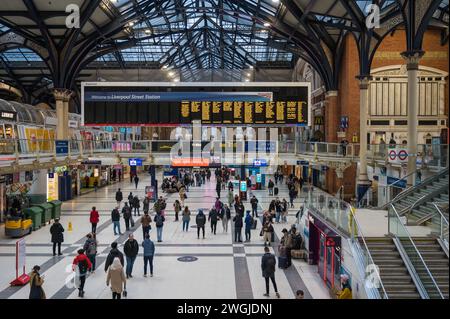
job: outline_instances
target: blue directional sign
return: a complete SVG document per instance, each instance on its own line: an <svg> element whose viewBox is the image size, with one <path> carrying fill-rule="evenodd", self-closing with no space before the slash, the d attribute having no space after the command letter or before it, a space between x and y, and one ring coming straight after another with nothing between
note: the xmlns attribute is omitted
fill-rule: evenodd
<svg viewBox="0 0 450 319"><path fill-rule="evenodd" d="M68 155L69 151L69 141L67 140L55 140L55 143L56 155Z"/></svg>
<svg viewBox="0 0 450 319"><path fill-rule="evenodd" d="M263 167L267 166L267 162L266 159L255 159L253 162L253 166L256 167Z"/></svg>
<svg viewBox="0 0 450 319"><path fill-rule="evenodd" d="M142 159L129 159L129 166L142 166Z"/></svg>

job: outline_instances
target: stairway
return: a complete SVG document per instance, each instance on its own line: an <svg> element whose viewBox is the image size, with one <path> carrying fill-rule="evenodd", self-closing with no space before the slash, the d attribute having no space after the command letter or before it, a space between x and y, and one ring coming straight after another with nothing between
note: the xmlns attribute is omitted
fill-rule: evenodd
<svg viewBox="0 0 450 319"><path fill-rule="evenodd" d="M421 299L420 295L393 241L391 238L364 238L374 262L379 268L381 280L389 299Z"/></svg>
<svg viewBox="0 0 450 319"><path fill-rule="evenodd" d="M436 282L438 286L445 298L449 299L449 259L436 239L428 238L413 238L415 244ZM425 270L420 268L415 270L420 274L421 272L425 272ZM423 282L424 285L431 284L431 280ZM433 296L433 295L429 298L439 298L439 296Z"/></svg>
<svg viewBox="0 0 450 319"><path fill-rule="evenodd" d="M408 223L411 225L422 225L431 223L431 226L440 225L440 216L437 212L432 202L449 202L449 196L448 190L449 182L449 175L447 169L439 178L429 183L425 182L419 185L411 192L406 196L400 196L393 204L400 215L408 214L412 206L422 197L428 195L426 201L416 206L408 216Z"/></svg>

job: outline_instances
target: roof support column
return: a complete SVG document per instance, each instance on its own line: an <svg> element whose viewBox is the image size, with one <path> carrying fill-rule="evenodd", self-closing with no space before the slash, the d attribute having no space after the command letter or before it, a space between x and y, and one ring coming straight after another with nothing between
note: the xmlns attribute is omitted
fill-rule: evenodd
<svg viewBox="0 0 450 319"><path fill-rule="evenodd" d="M69 136L68 131L69 133L68 126L68 105L70 98L71 92L65 89L56 89L52 92L55 98L56 104L57 127L56 134L56 140L67 140Z"/></svg>
<svg viewBox="0 0 450 319"><path fill-rule="evenodd" d="M325 108L325 138L326 142L331 143L337 143L337 135L339 119L338 104L338 91L329 91L326 93Z"/></svg>
<svg viewBox="0 0 450 319"><path fill-rule="evenodd" d="M371 184L368 178L367 171L367 124L368 102L368 91L370 76L364 75L359 76L360 97L360 146L359 155L360 161L359 172L359 176L357 184L357 201L360 202L360 201L366 193Z"/></svg>
<svg viewBox="0 0 450 319"><path fill-rule="evenodd" d="M422 51L409 51L402 53L403 58L405 59L407 64L408 86L408 160L407 173L412 175L410 175L407 180L407 185L411 186L415 185L415 180L416 174L412 174L417 168L416 162L417 154L418 133L417 129L418 123L418 96L419 82L418 78L419 62L425 52Z"/></svg>

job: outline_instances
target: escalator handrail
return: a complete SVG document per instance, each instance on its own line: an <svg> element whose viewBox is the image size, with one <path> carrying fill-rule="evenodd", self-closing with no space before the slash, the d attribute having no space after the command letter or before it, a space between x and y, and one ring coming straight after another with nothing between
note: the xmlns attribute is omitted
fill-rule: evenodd
<svg viewBox="0 0 450 319"><path fill-rule="evenodd" d="M441 298L442 299L446 299L445 298L442 293L435 280L418 249L413 240L409 232L402 222L395 206L391 203L390 205L393 210L398 221L398 225L399 223L407 236L407 239L411 242L412 246L417 254L419 256L420 260L424 266L426 271L430 277L432 281L433 284L437 290ZM390 217L389 213L388 214Z"/></svg>

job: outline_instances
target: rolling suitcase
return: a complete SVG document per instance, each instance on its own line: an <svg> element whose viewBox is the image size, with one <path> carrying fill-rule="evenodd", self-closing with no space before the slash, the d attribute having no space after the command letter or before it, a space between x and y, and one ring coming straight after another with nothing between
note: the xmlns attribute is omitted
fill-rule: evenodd
<svg viewBox="0 0 450 319"><path fill-rule="evenodd" d="M274 190L274 194L275 196L278 195L279 190L278 187L275 187Z"/></svg>
<svg viewBox="0 0 450 319"><path fill-rule="evenodd" d="M257 221L258 220L254 219L253 218L252 229L256 229L257 225Z"/></svg>
<svg viewBox="0 0 450 319"><path fill-rule="evenodd" d="M278 256L278 266L280 269L284 269L288 268L287 266L288 262L287 257L283 256Z"/></svg>
<svg viewBox="0 0 450 319"><path fill-rule="evenodd" d="M275 233L273 232L271 232L271 242L275 242Z"/></svg>

